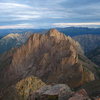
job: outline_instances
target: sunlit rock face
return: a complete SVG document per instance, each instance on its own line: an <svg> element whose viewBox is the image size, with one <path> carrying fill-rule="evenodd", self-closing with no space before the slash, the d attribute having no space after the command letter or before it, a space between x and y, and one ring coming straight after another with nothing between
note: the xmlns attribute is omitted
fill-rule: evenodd
<svg viewBox="0 0 100 100"><path fill-rule="evenodd" d="M50 29L46 34L35 34L31 35L26 44L23 45L19 48L17 48L2 55L1 54L0 61L0 83L1 87L0 87L2 91L7 87L11 85L15 84L19 81L29 76L33 75L40 78L41 80L47 84L56 83L63 83L67 84L71 87L76 87L80 86L85 83L96 79L94 78L98 76L94 73L96 72L94 67L95 65L88 60L84 55L78 42L74 41L72 38L61 33L54 29Z"/></svg>

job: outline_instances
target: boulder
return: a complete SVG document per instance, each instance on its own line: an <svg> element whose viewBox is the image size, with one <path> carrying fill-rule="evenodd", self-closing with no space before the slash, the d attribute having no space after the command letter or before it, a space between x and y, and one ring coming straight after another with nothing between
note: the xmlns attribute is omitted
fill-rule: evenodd
<svg viewBox="0 0 100 100"><path fill-rule="evenodd" d="M55 85L49 85L45 86L42 88L38 90L34 93L33 92L33 96L32 94L30 98L32 98L28 100L64 100L65 97L65 99L71 96L72 95L72 91L71 90L67 85L63 84L57 84Z"/></svg>

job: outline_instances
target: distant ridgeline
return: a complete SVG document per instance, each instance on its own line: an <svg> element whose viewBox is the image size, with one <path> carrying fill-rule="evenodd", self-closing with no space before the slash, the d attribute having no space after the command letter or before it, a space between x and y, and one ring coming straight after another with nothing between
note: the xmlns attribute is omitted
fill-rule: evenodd
<svg viewBox="0 0 100 100"><path fill-rule="evenodd" d="M65 33L67 35L72 36L70 37L80 35L89 34L98 35L96 34L100 35L100 28L95 28L81 27L69 27L65 28L58 28L59 31Z"/></svg>
<svg viewBox="0 0 100 100"><path fill-rule="evenodd" d="M61 32L65 33L67 35L71 36L75 36L85 34L100 34L100 28L94 28L80 27L68 27L64 28L55 28ZM50 29L0 29L0 37L4 36L10 33L19 33L32 32L36 33L37 32L41 32L49 30Z"/></svg>
<svg viewBox="0 0 100 100"><path fill-rule="evenodd" d="M41 32L47 29L0 29L0 37L2 37L8 34L13 33L19 33L19 34L28 32L32 32L36 33L37 32Z"/></svg>

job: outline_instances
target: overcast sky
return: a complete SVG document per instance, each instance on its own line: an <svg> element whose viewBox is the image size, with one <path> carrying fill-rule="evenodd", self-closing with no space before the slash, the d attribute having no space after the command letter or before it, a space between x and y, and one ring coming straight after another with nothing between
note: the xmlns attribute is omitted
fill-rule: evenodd
<svg viewBox="0 0 100 100"><path fill-rule="evenodd" d="M100 27L100 0L0 0L0 29L11 28L44 28L61 27L75 26L90 27Z"/></svg>

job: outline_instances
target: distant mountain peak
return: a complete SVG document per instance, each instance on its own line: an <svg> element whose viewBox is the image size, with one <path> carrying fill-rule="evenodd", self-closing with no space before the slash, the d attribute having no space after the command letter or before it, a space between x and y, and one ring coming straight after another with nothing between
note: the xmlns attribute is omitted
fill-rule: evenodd
<svg viewBox="0 0 100 100"><path fill-rule="evenodd" d="M17 34L12 33L10 34L8 34L8 35L4 37L4 39L9 38L15 38L20 36L20 34L16 33Z"/></svg>

